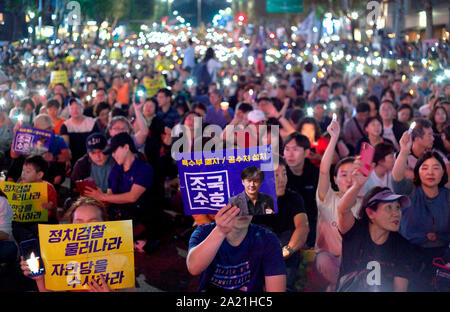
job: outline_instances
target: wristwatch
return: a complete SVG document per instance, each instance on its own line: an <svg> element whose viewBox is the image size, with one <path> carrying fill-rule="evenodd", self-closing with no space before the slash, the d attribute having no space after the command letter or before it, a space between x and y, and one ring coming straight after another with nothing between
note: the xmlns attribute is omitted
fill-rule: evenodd
<svg viewBox="0 0 450 312"><path fill-rule="evenodd" d="M292 255L294 252L294 251L289 245L286 245L282 248L285 250L290 254L288 255Z"/></svg>

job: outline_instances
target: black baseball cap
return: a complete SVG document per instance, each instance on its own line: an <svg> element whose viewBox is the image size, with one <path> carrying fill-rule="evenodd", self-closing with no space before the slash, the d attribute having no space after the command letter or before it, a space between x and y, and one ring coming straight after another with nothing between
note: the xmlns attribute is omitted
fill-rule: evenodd
<svg viewBox="0 0 450 312"><path fill-rule="evenodd" d="M86 148L88 152L90 152L95 149L101 150L103 151L107 145L107 140L105 136L101 133L92 133L86 140Z"/></svg>
<svg viewBox="0 0 450 312"><path fill-rule="evenodd" d="M103 151L104 154L110 154L114 152L117 148L125 145L128 144L131 152L136 153L138 152L136 148L132 137L126 132L122 132L112 137L108 145Z"/></svg>

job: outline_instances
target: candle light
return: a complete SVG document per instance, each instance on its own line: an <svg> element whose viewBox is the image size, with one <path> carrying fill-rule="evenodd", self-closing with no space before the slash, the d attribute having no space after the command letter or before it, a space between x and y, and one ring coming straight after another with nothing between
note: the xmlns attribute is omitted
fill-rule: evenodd
<svg viewBox="0 0 450 312"><path fill-rule="evenodd" d="M34 252L31 252L30 258L26 260L27 263L31 271L31 272L35 273L39 272L39 260L38 262L39 257L35 257L35 256Z"/></svg>

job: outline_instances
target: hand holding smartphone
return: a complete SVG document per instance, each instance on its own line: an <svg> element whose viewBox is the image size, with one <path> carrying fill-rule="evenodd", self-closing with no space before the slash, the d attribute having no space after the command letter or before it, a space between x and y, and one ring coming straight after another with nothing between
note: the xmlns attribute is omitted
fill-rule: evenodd
<svg viewBox="0 0 450 312"><path fill-rule="evenodd" d="M370 172L375 150L373 146L366 142L362 144L360 156L361 158L361 167L358 169L363 175L367 177L368 176Z"/></svg>
<svg viewBox="0 0 450 312"><path fill-rule="evenodd" d="M95 181L91 178L86 178L88 179L80 180L76 181L75 183L80 195L84 195L85 190L87 186L93 189L97 189L97 187Z"/></svg>
<svg viewBox="0 0 450 312"><path fill-rule="evenodd" d="M30 270L30 277L34 277L39 276L45 274L45 269L41 255L40 250L39 243L37 239L33 239L29 240L20 242L20 247L21 253L28 266Z"/></svg>

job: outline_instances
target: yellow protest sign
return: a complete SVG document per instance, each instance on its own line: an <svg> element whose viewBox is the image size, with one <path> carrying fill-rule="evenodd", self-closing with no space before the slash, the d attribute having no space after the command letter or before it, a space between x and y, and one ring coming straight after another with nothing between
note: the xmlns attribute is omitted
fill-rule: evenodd
<svg viewBox="0 0 450 312"><path fill-rule="evenodd" d="M89 281L94 280L98 282L101 274L111 290L134 287L135 278L134 267L134 254L132 224L131 220L125 221L118 221L76 224L61 224L55 225L39 224L39 239L41 254L45 268L45 287L50 290L58 291L90 289Z"/></svg>
<svg viewBox="0 0 450 312"><path fill-rule="evenodd" d="M146 88L147 94L148 97L152 97L156 95L159 89L167 87L166 86L166 82L164 76L158 77L153 79L146 77L143 80L144 87Z"/></svg>
<svg viewBox="0 0 450 312"><path fill-rule="evenodd" d="M51 87L53 87L57 84L59 83L63 83L66 87L69 87L69 83L67 75L67 72L64 70L59 70L57 71L52 71L51 74L51 80L50 78L51 83Z"/></svg>
<svg viewBox="0 0 450 312"><path fill-rule="evenodd" d="M14 214L12 220L18 222L48 222L48 211L42 207L42 204L48 202L47 186L45 182L33 183L18 183L2 181L0 183L0 188L6 196Z"/></svg>
<svg viewBox="0 0 450 312"><path fill-rule="evenodd" d="M75 57L68 55L70 56L67 56L65 60L66 60L66 63L70 63L75 61Z"/></svg>
<svg viewBox="0 0 450 312"><path fill-rule="evenodd" d="M169 60L166 58L164 57L159 59L160 58L155 59L155 68L157 71L170 70L171 68L170 66L171 64Z"/></svg>
<svg viewBox="0 0 450 312"><path fill-rule="evenodd" d="M56 62L51 61L53 62L48 62L47 64L47 68L50 69L54 68L56 66Z"/></svg>
<svg viewBox="0 0 450 312"><path fill-rule="evenodd" d="M121 51L116 49L112 49L110 52L110 56L109 56L111 60L118 60L122 59L122 55Z"/></svg>

